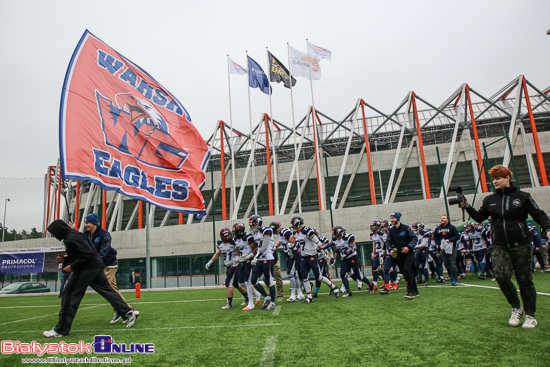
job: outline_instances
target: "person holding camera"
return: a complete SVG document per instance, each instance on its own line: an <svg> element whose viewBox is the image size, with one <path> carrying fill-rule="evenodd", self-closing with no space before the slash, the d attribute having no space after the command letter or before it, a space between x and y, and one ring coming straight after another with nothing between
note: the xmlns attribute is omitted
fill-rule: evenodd
<svg viewBox="0 0 550 367"><path fill-rule="evenodd" d="M531 245L531 237L526 221L529 214L549 236L550 234L550 220L544 211L540 209L530 194L519 190L511 180L513 174L508 168L498 164L489 170L489 174L493 179L493 184L496 189L495 193L485 197L479 210L474 209L465 199L458 205L465 209L472 218L478 222L482 222L490 216L492 217L492 250L494 274L501 290L512 308L509 326L518 327L525 311L525 318L522 328L534 328L538 325L535 317L536 305L536 290L532 280L531 265L533 254L533 249ZM524 308L523 310L514 285L511 279L512 275L513 268L519 288Z"/></svg>

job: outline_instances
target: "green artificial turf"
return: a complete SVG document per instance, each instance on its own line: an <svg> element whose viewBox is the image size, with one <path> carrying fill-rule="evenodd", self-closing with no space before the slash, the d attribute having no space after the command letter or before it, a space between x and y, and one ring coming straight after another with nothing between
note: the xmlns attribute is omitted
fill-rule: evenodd
<svg viewBox="0 0 550 367"><path fill-rule="evenodd" d="M338 299L327 294L328 288L323 284L319 297L311 304L287 303L286 298L278 299L276 311L242 310L240 297L234 298L235 309L221 310L225 302L225 289L158 291L143 292L139 300L131 293L124 293L126 298L141 314L133 328L129 329L120 323L111 326L112 308L97 294L85 295L69 336L49 339L43 337L42 332L56 325L60 301L53 295L34 297L0 297L0 340L47 343L77 343L81 341L92 343L95 335L110 335L116 343L155 343L155 354L106 354L47 355L40 357L77 358L92 357L131 358L131 366L414 366L549 366L550 345L550 274L535 273L534 280L539 293L536 314L539 326L532 330L508 327L510 308L499 289L460 285L454 288L449 285L437 286L432 280L429 287L419 286L420 296L412 301L404 299L405 290L392 291L389 295L369 294L365 291L354 292L352 297ZM0 357L0 366L20 366L23 358L39 358L35 355L9 354L3 353ZM460 283L497 288L496 282L478 279L470 275Z"/></svg>

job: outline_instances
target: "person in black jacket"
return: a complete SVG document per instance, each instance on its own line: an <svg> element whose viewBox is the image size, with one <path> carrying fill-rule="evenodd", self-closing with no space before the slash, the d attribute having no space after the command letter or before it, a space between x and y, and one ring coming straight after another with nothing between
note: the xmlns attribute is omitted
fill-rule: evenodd
<svg viewBox="0 0 550 367"><path fill-rule="evenodd" d="M434 240L437 246L441 249L445 266L447 269L449 277L453 286L457 285L458 274L457 263L457 249L456 242L460 239L460 235L456 227L450 224L450 219L445 213L441 218L440 225L434 230Z"/></svg>
<svg viewBox="0 0 550 367"><path fill-rule="evenodd" d="M508 322L510 326L519 326L523 313L516 289L511 279L513 269L519 286L525 312L525 320L522 328L533 328L537 326L537 322L535 318L536 304L536 290L532 280L531 265L533 254L531 238L526 221L529 214L541 227L543 232L550 234L550 220L544 211L540 209L529 193L518 190L511 180L513 173L506 167L497 164L489 172L496 189L495 193L484 198L480 209L476 210L466 202L458 204L465 208L469 215L479 223L492 216L492 226L491 237L494 274L501 290L512 308L512 315Z"/></svg>
<svg viewBox="0 0 550 367"><path fill-rule="evenodd" d="M126 321L128 328L133 326L139 314L127 305L117 292L110 286L103 270L104 265L95 248L85 235L69 227L67 223L59 219L51 223L47 229L57 240L63 240L66 250L65 258L58 256L58 261L65 264L63 271L69 273L73 273L64 289L58 323L53 329L42 333L46 337L60 337L69 335L71 327L79 306L88 286L92 288L109 302Z"/></svg>
<svg viewBox="0 0 550 367"><path fill-rule="evenodd" d="M117 292L128 306L131 307L119 290L116 279L116 275L118 268L117 251L112 247L111 242L112 239L110 233L99 224L97 213L91 213L84 218L84 224L85 230L83 233L87 235L89 239L95 247L104 264L104 271L110 286ZM113 317L109 323L113 324L121 320L121 316L113 307ZM69 226L74 229L74 224L69 223Z"/></svg>
<svg viewBox="0 0 550 367"><path fill-rule="evenodd" d="M418 242L418 238L414 232L409 226L400 223L401 213L397 212L390 213L390 221L392 226L389 230L387 240L387 248L390 249L390 254L394 257L396 257L397 263L402 271L407 284L407 293L403 298L410 299L416 298L419 294L416 282L415 275L416 271L414 265L415 260L414 249Z"/></svg>

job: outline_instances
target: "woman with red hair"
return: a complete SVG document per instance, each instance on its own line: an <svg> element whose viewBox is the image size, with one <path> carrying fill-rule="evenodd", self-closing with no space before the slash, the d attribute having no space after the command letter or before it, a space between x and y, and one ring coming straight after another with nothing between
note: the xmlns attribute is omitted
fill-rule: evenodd
<svg viewBox="0 0 550 367"><path fill-rule="evenodd" d="M532 239L526 221L529 215L550 235L550 220L544 211L540 209L529 193L519 190L511 180L513 174L508 168L501 165L496 165L489 172L496 190L493 194L486 196L479 210L475 209L465 201L459 205L465 208L469 215L478 222L482 222L492 216L492 232L491 237L494 274L501 290L512 308L512 314L508 325L515 327L519 326L521 318L525 311L525 318L522 328L533 328L537 326L537 322L535 318L536 304L536 290L532 280L531 263L533 258ZM523 310L515 287L511 279L512 275L513 268L519 288L524 308Z"/></svg>

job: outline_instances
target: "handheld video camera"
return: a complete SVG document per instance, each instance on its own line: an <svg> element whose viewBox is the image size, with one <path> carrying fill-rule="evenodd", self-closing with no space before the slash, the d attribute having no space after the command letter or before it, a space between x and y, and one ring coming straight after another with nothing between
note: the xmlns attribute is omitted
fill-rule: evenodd
<svg viewBox="0 0 550 367"><path fill-rule="evenodd" d="M463 190L461 186L454 186L449 188L450 191L454 191L458 194L457 195L456 197L450 198L448 200L448 204L451 205L459 205L466 202L466 198L463 194ZM464 222L465 216L465 211L463 207L462 208L462 219Z"/></svg>

